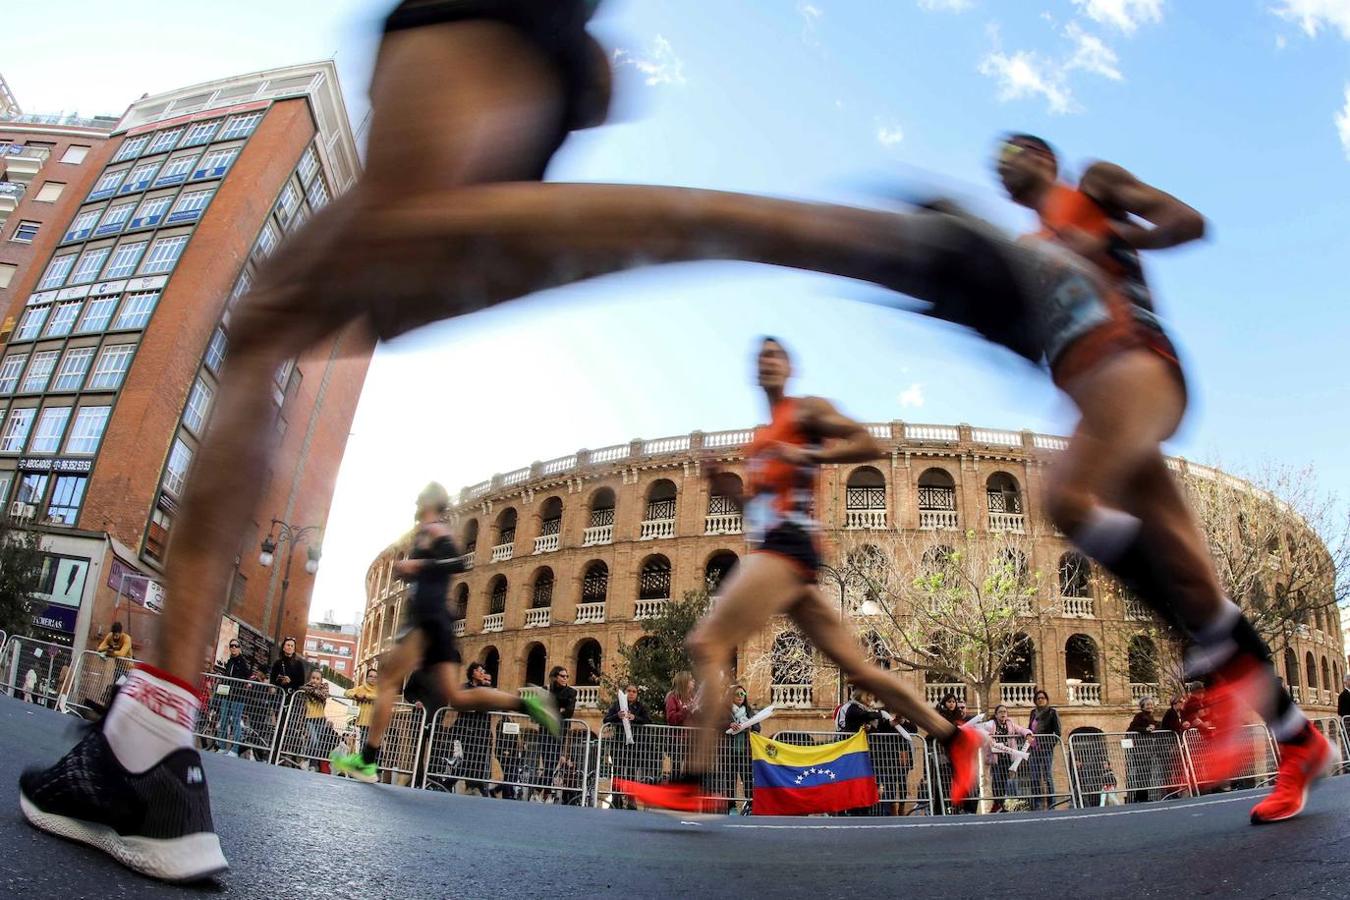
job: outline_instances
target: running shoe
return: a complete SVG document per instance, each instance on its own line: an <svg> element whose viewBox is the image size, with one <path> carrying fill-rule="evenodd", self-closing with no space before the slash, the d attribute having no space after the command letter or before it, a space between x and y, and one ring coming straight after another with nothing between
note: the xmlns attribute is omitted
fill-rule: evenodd
<svg viewBox="0 0 1350 900"><path fill-rule="evenodd" d="M961 725L945 747L951 762L950 802L956 807L967 799L978 784L980 765L980 751L988 742L988 737L985 732L968 725Z"/></svg>
<svg viewBox="0 0 1350 900"><path fill-rule="evenodd" d="M1195 760L1197 782L1214 785L1222 784L1252 770L1256 748L1245 726L1256 709L1266 701L1271 685L1270 673L1260 661L1246 654L1240 654L1223 663L1206 678L1208 683L1205 693L1205 716L1213 731L1206 736L1203 753Z"/></svg>
<svg viewBox="0 0 1350 900"><path fill-rule="evenodd" d="M172 882L195 882L224 871L228 866L213 827L206 780L198 751L186 748L174 751L145 773L128 773L114 754L100 728L92 729L66 756L46 770L26 770L20 778L20 808L29 822L41 830L100 849L128 868L148 876Z"/></svg>
<svg viewBox="0 0 1350 900"><path fill-rule="evenodd" d="M705 797L702 789L701 780L698 776L684 776L652 784L615 778L613 782L613 790L624 794L648 807L694 813L706 811Z"/></svg>
<svg viewBox="0 0 1350 900"><path fill-rule="evenodd" d="M1265 824L1289 819L1299 814L1306 804L1308 793L1313 784L1328 774L1339 760L1339 755L1327 739L1309 723L1298 743L1283 743L1279 746L1280 762L1274 787L1270 794L1251 810L1251 824Z"/></svg>
<svg viewBox="0 0 1350 900"><path fill-rule="evenodd" d="M540 695L533 693L521 694L521 711L537 723L551 735L557 737L561 735L562 723L556 701L550 692Z"/></svg>
<svg viewBox="0 0 1350 900"><path fill-rule="evenodd" d="M364 783L375 783L378 779L378 766L376 762L366 763L360 750L350 753L342 753L340 749L336 747L328 759L335 775L343 775Z"/></svg>

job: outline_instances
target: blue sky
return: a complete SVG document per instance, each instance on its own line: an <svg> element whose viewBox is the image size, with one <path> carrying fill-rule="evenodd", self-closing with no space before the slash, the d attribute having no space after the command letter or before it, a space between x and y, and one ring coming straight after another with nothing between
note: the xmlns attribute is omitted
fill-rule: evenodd
<svg viewBox="0 0 1350 900"><path fill-rule="evenodd" d="M619 95L615 125L573 137L550 172L551 179L669 183L858 202L881 190L944 191L1013 229L1028 221L998 193L987 164L994 135L1005 129L1036 131L1055 143L1071 171L1098 157L1115 161L1200 209L1211 221L1209 241L1149 257L1149 275L1188 364L1194 405L1172 451L1239 469L1270 461L1316 465L1323 488L1343 493L1348 480L1350 316L1344 312L1350 178L1350 0L1018 0L609 0L593 30L616 54ZM1072 424L1070 411L1038 373L932 322L849 300L859 289L830 279L720 263L613 277L419 332L379 350L358 412L332 511L313 611L359 616L365 565L409 520L413 494L431 477L454 487L553 456L641 437L746 426L763 415L749 381L751 338L766 331L783 336L798 357L799 391L830 396L855 417L1061 431ZM67 13L88 27L32 34L7 49L2 71L27 110L117 111L143 93L336 53L352 117L360 119L382 3L357 0L293 5L251 0L210 6L142 0L129 4L67 3ZM428 375L457 385L455 402L428 407L409 385Z"/></svg>

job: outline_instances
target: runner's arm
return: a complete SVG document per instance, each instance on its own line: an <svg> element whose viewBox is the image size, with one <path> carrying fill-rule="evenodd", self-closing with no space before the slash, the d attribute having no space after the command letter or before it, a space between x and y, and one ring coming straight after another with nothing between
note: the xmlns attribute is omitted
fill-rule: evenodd
<svg viewBox="0 0 1350 900"><path fill-rule="evenodd" d="M801 406L801 424L807 432L829 440L828 444L808 452L815 463L839 463L862 462L876 459L884 455L883 449L862 424L849 418L840 412L826 399L815 397L803 398Z"/></svg>
<svg viewBox="0 0 1350 900"><path fill-rule="evenodd" d="M1133 247L1140 250L1165 249L1203 238L1206 228L1205 219L1198 211L1171 195L1138 179L1125 169L1112 163L1098 162L1091 166L1080 181L1080 189L1090 197L1108 207L1118 209L1149 223L1150 228L1133 221L1116 224L1116 232Z"/></svg>

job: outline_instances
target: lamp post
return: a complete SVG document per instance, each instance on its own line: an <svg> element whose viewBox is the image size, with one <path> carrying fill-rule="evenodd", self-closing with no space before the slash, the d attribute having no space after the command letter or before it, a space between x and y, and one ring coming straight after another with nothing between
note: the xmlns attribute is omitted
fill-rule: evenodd
<svg viewBox="0 0 1350 900"><path fill-rule="evenodd" d="M818 566L818 571L834 582L839 588L839 624L844 625L847 613L846 592L856 578L856 573L847 569L841 569L823 563ZM884 610L872 599L868 596L859 606L857 611L860 616L869 617L880 614ZM847 700L843 668L838 666L838 703L842 704Z"/></svg>
<svg viewBox="0 0 1350 900"><path fill-rule="evenodd" d="M299 545L309 542L311 536L322 532L321 526L308 526L296 527L274 517L268 535L263 540L260 547L259 562L263 567L271 567L279 546L288 545L285 568L283 573L281 594L274 629L274 647L280 649L281 631L294 552ZM306 572L313 574L317 571L321 550L318 544L310 543L307 549Z"/></svg>

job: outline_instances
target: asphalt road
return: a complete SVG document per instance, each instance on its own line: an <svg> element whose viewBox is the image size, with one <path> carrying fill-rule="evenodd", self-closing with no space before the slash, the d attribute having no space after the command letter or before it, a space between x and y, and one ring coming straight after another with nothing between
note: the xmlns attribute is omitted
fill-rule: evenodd
<svg viewBox="0 0 1350 900"><path fill-rule="evenodd" d="M189 888L167 886L136 876L95 851L50 837L28 826L17 807L17 777L22 768L54 760L71 745L75 720L6 698L0 702L0 897L75 898L237 897L241 898L576 897L737 896L747 898L1018 897L1345 897L1350 894L1350 775L1323 783L1300 818L1276 826L1252 827L1246 818L1257 792L1106 810L938 819L788 819L720 817L692 821L664 815L526 804L371 785L208 754L204 758L218 829L232 868L217 880Z"/></svg>

